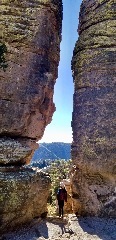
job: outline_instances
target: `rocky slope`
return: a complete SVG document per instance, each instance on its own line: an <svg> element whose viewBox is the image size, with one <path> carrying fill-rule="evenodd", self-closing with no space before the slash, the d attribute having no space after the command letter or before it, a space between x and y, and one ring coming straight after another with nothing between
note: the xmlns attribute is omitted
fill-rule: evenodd
<svg viewBox="0 0 116 240"><path fill-rule="evenodd" d="M116 170L115 147L115 92L114 88L115 84L115 75L116 65L115 63L116 55L115 14L115 4L113 0L105 0L99 1L87 0L83 0L80 11L79 26L78 30L79 34L79 38L75 46L72 63L72 67L75 87L74 100L74 105L72 126L73 130L72 156L73 160L74 168L72 172L73 189L74 205L74 211L82 214L99 215L103 216L104 215L116 217Z"/></svg>
<svg viewBox="0 0 116 240"><path fill-rule="evenodd" d="M50 0L28 0L16 1L0 0L0 46L4 45L7 50L7 54L5 50L3 61L8 65L6 69L0 68L0 94L1 92L0 103L1 114L0 123L0 138L0 168L1 172L0 179L1 186L0 199L0 206L3 206L0 210L1 228L1 232L7 225L7 229L16 225L17 223L26 222L38 215L40 215L46 211L46 203L50 185L50 180L44 173L41 179L41 174L34 171L30 172L29 168L22 169L22 165L28 164L34 151L37 147L36 141L42 138L46 125L51 122L52 116L55 109L53 101L54 85L56 80L59 61L61 35L62 15L62 1ZM38 189L38 193L33 192L34 189ZM44 194L45 199L41 198Z"/></svg>

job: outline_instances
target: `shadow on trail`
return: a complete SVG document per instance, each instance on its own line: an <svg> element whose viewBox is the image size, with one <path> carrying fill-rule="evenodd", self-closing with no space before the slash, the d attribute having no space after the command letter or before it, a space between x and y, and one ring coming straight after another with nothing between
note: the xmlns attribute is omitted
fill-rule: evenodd
<svg viewBox="0 0 116 240"><path fill-rule="evenodd" d="M48 217L42 221L35 226L36 237L45 237L43 238L47 239L52 236L52 233L54 236L55 229L56 231L56 235L58 230L59 231L60 231L62 235L67 232L67 230L65 226L67 224L67 220L64 220L63 218L63 220L56 217ZM56 225L56 229L55 228ZM53 232L52 231L53 229Z"/></svg>
<svg viewBox="0 0 116 240"><path fill-rule="evenodd" d="M66 223L67 225L67 220L63 220L56 217L48 217L44 219L42 219L38 218L33 220L30 224L23 225L23 226L16 229L14 230L16 231L9 232L5 234L3 234L0 238L0 240L15 240L19 239L24 240L36 240L42 237L45 239L52 239L52 236L55 237L55 235L59 235L59 231L62 236L67 231L65 227Z"/></svg>
<svg viewBox="0 0 116 240"><path fill-rule="evenodd" d="M49 237L47 223L45 220L40 223L36 225L35 229L36 237L38 238L42 236L46 239L50 238Z"/></svg>
<svg viewBox="0 0 116 240"><path fill-rule="evenodd" d="M86 232L91 235L96 235L101 238L99 239L106 240L116 240L116 219L101 218L95 217L79 217L78 220L78 222L80 226L83 230L85 232Z"/></svg>

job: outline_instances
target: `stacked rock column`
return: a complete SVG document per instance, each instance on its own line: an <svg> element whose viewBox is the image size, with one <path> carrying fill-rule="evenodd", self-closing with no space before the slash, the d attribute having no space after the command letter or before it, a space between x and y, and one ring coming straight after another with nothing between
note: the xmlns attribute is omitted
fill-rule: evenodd
<svg viewBox="0 0 116 240"><path fill-rule="evenodd" d="M6 50L4 54L4 57L6 68L0 68L0 84L1 88L0 107L1 111L0 126L0 172L1 170L0 179L1 186L0 193L0 231L2 232L13 228L17 225L31 221L34 217L38 217L46 211L47 201L50 185L50 177L38 170L29 168L23 165L28 164L32 157L33 153L37 146L36 142L42 138L45 128L52 120L52 116L55 110L55 106L53 102L54 86L57 77L59 60L62 22L62 0L57 1L55 0L28 0L16 1L0 0L0 31L0 47L4 45Z"/></svg>
<svg viewBox="0 0 116 240"><path fill-rule="evenodd" d="M79 38L75 46L72 62L72 68L74 80L74 103L72 125L73 132L72 157L74 167L72 171L72 183L74 212L80 214L116 216L116 211L114 207L116 204L115 188L116 184L116 175L115 144L115 88L114 90L115 82L115 76L116 66L115 62L116 58L116 46L115 23L116 25L115 16L115 4L113 0L83 0L80 11L79 24L78 33L79 31Z"/></svg>

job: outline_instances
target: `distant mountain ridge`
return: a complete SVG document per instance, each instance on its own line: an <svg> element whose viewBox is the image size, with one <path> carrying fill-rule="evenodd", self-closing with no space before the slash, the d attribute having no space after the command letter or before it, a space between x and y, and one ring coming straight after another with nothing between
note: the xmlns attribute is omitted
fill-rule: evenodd
<svg viewBox="0 0 116 240"><path fill-rule="evenodd" d="M35 152L33 156L32 161L45 160L47 160L64 159L66 160L71 159L71 143L57 142L53 142L51 143L39 143L39 147Z"/></svg>

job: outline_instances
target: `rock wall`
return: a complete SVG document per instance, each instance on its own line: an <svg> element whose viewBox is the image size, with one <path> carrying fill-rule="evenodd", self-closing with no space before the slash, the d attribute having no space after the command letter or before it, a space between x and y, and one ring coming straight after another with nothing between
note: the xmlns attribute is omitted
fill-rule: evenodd
<svg viewBox="0 0 116 240"><path fill-rule="evenodd" d="M115 88L114 90L116 65L115 63L116 55L115 14L115 4L113 0L95 0L97 1L89 0L83 0L80 11L79 24L78 33L79 31L79 38L75 46L72 62L72 66L74 81L74 85L75 89L74 94L74 104L72 125L73 133L72 156L74 167L72 171L73 194L74 204L74 211L79 214L100 215L116 217L116 175L115 140Z"/></svg>
<svg viewBox="0 0 116 240"><path fill-rule="evenodd" d="M4 70L0 64L0 107L1 111L0 124L0 168L1 172L0 177L1 186L0 193L0 206L3 206L0 210L1 228L1 232L7 225L7 229L23 222L26 222L30 220L34 217L39 216L46 211L46 207L47 197L49 193L50 179L44 174L42 175L33 170L28 169L28 167L24 168L21 166L29 163L34 151L37 147L36 141L42 138L46 126L51 122L53 113L55 110L55 106L53 102L54 86L57 76L59 60L62 19L62 1L50 0L26 0L16 1L0 0L0 46L4 45L7 50L7 53L3 54L4 62L7 66ZM32 190L37 190L37 194L35 191Z"/></svg>

